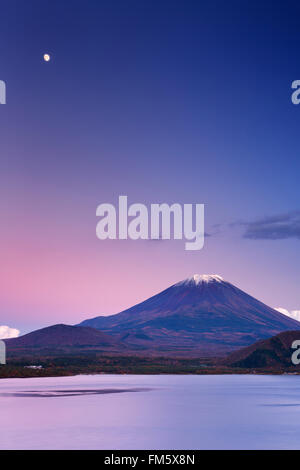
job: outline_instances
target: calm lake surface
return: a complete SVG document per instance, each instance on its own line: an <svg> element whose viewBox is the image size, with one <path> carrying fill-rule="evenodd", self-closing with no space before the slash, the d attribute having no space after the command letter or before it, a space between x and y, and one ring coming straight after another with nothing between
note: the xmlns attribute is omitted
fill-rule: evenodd
<svg viewBox="0 0 300 470"><path fill-rule="evenodd" d="M89 376L31 379L0 379L0 411L1 449L300 449L300 376L182 376L95 375Z"/></svg>

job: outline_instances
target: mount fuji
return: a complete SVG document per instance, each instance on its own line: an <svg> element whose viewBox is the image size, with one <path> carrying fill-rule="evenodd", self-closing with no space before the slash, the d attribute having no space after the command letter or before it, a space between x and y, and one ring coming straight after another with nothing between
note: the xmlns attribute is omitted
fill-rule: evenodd
<svg viewBox="0 0 300 470"><path fill-rule="evenodd" d="M107 316L99 316L83 321L79 326L88 326L116 336L128 344L143 350L163 354L167 352L194 353L209 356L224 354L239 348L250 345L259 340L270 337L287 330L300 330L300 322L286 316L254 298L225 280L220 275L202 275L195 275L173 285L156 295L118 314Z"/></svg>

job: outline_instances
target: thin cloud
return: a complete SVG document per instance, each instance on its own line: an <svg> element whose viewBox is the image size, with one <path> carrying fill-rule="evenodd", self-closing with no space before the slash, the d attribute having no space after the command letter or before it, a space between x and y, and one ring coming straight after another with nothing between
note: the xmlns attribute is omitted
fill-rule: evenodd
<svg viewBox="0 0 300 470"><path fill-rule="evenodd" d="M149 238L145 240L151 242L164 241L169 241L173 239L171 237L168 239L163 238L161 234L159 234L159 237L155 238ZM205 232L204 235L205 239L206 237L210 237L214 235L215 234L211 233Z"/></svg>
<svg viewBox="0 0 300 470"><path fill-rule="evenodd" d="M268 216L252 222L240 222L236 224L246 227L243 238L258 240L260 239L271 240L280 240L293 238L300 239L300 211L295 211L273 216Z"/></svg>
<svg viewBox="0 0 300 470"><path fill-rule="evenodd" d="M294 310L290 311L286 309L282 308L276 308L274 309L281 313L300 322L300 310Z"/></svg>

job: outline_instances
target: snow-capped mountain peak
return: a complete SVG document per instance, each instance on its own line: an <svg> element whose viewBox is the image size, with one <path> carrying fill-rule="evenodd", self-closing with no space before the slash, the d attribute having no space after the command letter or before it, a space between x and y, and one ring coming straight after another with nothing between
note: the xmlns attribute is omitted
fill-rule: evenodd
<svg viewBox="0 0 300 470"><path fill-rule="evenodd" d="M300 330L300 323L274 310L216 274L196 274L176 284L171 285L164 290L136 305L115 315L107 316L100 316L84 321L80 326L89 326L112 335L118 335L121 339L157 352L198 350L199 356L216 355L217 349L224 354L228 351L252 344L258 340L273 336L283 331L292 330Z"/></svg>
<svg viewBox="0 0 300 470"><path fill-rule="evenodd" d="M177 285L194 285L207 284L213 282L221 283L225 280L220 276L216 274L194 274L194 275L178 283Z"/></svg>

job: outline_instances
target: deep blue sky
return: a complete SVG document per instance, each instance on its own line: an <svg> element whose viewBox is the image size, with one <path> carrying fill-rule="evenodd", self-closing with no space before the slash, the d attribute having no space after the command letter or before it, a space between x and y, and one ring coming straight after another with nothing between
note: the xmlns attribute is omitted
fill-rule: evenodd
<svg viewBox="0 0 300 470"><path fill-rule="evenodd" d="M116 312L195 272L218 273L272 306L300 310L299 288L300 264L299 142L300 108L291 103L291 82L300 78L300 4L295 1L106 1L12 0L1 5L0 56L0 78L7 82L7 106L0 106L0 120L2 243L1 281L4 289L0 303L1 323L25 329L59 321L74 323L93 314ZM95 239L95 209L100 202L116 202L118 194L127 194L131 202L206 203L206 230L210 235L202 252L186 253L181 242L120 242L106 243ZM48 64L41 59L45 51L52 55Z"/></svg>

